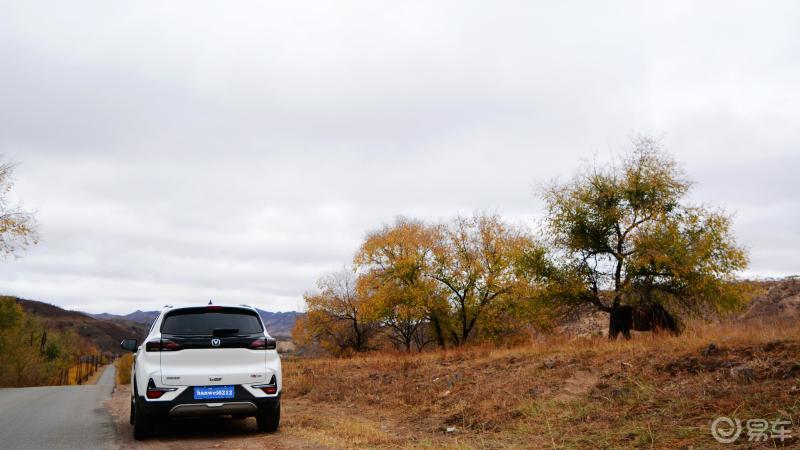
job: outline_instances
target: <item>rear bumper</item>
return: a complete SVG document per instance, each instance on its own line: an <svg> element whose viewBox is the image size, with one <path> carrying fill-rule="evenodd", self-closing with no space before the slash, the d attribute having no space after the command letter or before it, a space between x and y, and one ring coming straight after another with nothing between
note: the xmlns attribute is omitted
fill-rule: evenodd
<svg viewBox="0 0 800 450"><path fill-rule="evenodd" d="M180 404L176 405L169 410L169 415L174 417L189 416L203 416L226 415L235 415L248 416L258 414L258 409L256 405L250 402L227 402L229 403L197 404Z"/></svg>
<svg viewBox="0 0 800 450"><path fill-rule="evenodd" d="M165 417L218 416L222 415L253 416L274 411L280 403L281 392L272 397L255 397L240 386L235 386L235 395L233 399L215 400L193 400L193 389L186 389L175 400L159 401L149 401L142 397L137 398L137 407L150 416Z"/></svg>

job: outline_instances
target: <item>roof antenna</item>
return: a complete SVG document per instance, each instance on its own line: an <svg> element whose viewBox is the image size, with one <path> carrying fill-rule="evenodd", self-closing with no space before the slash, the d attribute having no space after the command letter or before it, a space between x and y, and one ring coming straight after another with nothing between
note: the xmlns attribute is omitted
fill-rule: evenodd
<svg viewBox="0 0 800 450"><path fill-rule="evenodd" d="M210 299L208 303L208 305L212 305L212 300Z"/></svg>

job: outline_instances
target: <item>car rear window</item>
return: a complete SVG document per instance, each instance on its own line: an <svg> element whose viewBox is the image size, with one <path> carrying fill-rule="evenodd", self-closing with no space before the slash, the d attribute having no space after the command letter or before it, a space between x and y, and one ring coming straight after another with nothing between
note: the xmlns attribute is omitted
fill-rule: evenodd
<svg viewBox="0 0 800 450"><path fill-rule="evenodd" d="M161 326L162 334L183 335L195 335L212 336L215 329L222 330L237 330L234 334L255 334L263 331L262 327L256 312L237 308L216 308L203 307L199 308L189 308L177 310L167 314Z"/></svg>

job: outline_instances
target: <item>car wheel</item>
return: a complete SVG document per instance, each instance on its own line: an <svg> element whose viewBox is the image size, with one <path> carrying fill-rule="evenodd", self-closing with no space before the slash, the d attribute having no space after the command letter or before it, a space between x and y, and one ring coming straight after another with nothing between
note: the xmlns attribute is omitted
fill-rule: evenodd
<svg viewBox="0 0 800 450"><path fill-rule="evenodd" d="M136 380L134 378L131 384L132 391L130 399L130 407L129 422L132 426L134 424L135 414L135 396L137 392Z"/></svg>
<svg viewBox="0 0 800 450"><path fill-rule="evenodd" d="M264 432L273 432L277 430L279 426L280 420L280 403L278 403L275 408L271 411L260 413L257 417L257 422L258 430Z"/></svg>
<svg viewBox="0 0 800 450"><path fill-rule="evenodd" d="M152 418L144 412L144 408L141 408L137 405L134 409L134 421L133 426L134 430L133 432L134 438L138 440L145 439L152 436L155 430L155 424Z"/></svg>

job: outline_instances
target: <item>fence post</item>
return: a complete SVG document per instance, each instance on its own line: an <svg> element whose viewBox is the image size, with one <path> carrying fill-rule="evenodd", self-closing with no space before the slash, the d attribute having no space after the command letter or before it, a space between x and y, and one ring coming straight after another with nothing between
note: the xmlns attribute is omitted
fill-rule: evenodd
<svg viewBox="0 0 800 450"><path fill-rule="evenodd" d="M42 336L40 344L40 355L42 355L44 354L47 338L47 331L45 330L42 335Z"/></svg>

